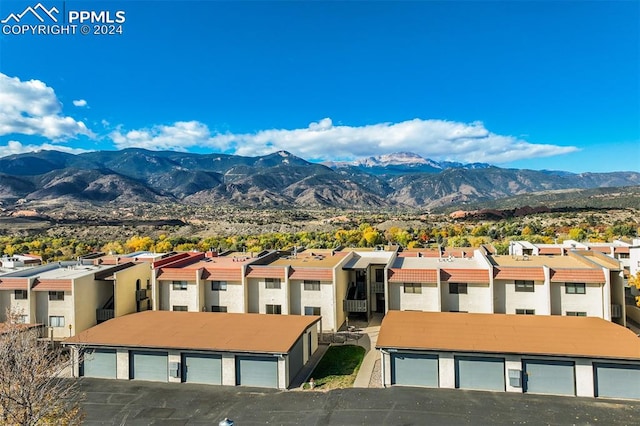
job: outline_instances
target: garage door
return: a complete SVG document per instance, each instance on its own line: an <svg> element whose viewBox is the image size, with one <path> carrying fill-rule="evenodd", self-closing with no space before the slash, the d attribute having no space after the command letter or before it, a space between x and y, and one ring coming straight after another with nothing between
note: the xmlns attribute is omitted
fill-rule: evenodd
<svg viewBox="0 0 640 426"><path fill-rule="evenodd" d="M289 379L292 380L302 368L304 364L304 356L303 352L304 334L296 343L291 350L288 357L289 363Z"/></svg>
<svg viewBox="0 0 640 426"><path fill-rule="evenodd" d="M164 352L131 351L130 356L130 377L133 379L167 382L168 380L168 354Z"/></svg>
<svg viewBox="0 0 640 426"><path fill-rule="evenodd" d="M274 388L278 388L278 362L276 357L236 357L236 373L237 375L236 384L246 386L267 387Z"/></svg>
<svg viewBox="0 0 640 426"><path fill-rule="evenodd" d="M413 386L438 387L438 357L433 355L402 353L391 353L391 375L392 384L400 385Z"/></svg>
<svg viewBox="0 0 640 426"><path fill-rule="evenodd" d="M504 359L487 357L455 357L456 387L462 389L480 390L505 391L505 374Z"/></svg>
<svg viewBox="0 0 640 426"><path fill-rule="evenodd" d="M116 378L116 350L92 349L85 349L83 357L83 362L81 375L86 377L103 378Z"/></svg>
<svg viewBox="0 0 640 426"><path fill-rule="evenodd" d="M594 374L596 397L626 398L624 399L640 399L640 365L634 365L616 364L594 363Z"/></svg>
<svg viewBox="0 0 640 426"><path fill-rule="evenodd" d="M575 395L575 387L574 362L538 360L523 360L524 370L524 391L530 393L564 395Z"/></svg>
<svg viewBox="0 0 640 426"><path fill-rule="evenodd" d="M183 354L182 359L182 381L190 383L197 383L218 385L222 384L222 363L220 355L194 354Z"/></svg>

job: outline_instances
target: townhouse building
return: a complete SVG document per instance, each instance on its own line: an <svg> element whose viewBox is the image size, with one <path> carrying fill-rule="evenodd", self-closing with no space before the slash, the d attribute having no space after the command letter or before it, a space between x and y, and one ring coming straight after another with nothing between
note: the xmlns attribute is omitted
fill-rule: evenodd
<svg viewBox="0 0 640 426"><path fill-rule="evenodd" d="M127 262L110 265L103 265L91 260L78 261L58 262L11 272L0 276L0 321L5 321L6 311L10 310L19 315L22 322L43 324L49 328L48 334L50 338L58 340L74 335L108 319L147 309L144 298L145 288L151 277L150 264Z"/></svg>

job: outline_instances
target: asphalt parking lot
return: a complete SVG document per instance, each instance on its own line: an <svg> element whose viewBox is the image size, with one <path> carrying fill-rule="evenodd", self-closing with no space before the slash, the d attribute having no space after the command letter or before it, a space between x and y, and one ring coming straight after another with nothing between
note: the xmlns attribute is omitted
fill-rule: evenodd
<svg viewBox="0 0 640 426"><path fill-rule="evenodd" d="M85 396L83 407L86 415L84 425L217 425L225 416L235 421L235 425L509 425L517 424L538 425L638 425L640 402L583 398L512 394L441 389L404 388L374 389L346 389L327 392L317 391L281 391L265 389L91 379L83 378L80 384Z"/></svg>

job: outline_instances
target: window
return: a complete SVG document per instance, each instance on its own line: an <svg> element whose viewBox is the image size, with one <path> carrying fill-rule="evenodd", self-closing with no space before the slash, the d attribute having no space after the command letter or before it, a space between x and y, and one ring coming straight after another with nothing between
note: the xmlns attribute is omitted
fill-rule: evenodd
<svg viewBox="0 0 640 426"><path fill-rule="evenodd" d="M420 283L404 283L404 293L411 293L418 294L422 293L422 287Z"/></svg>
<svg viewBox="0 0 640 426"><path fill-rule="evenodd" d="M16 317L16 321L21 324L25 324L28 323L28 315L19 315Z"/></svg>
<svg viewBox="0 0 640 426"><path fill-rule="evenodd" d="M64 327L65 325L65 320L64 316L49 316L49 326L54 327Z"/></svg>
<svg viewBox="0 0 640 426"><path fill-rule="evenodd" d="M214 291L226 291L227 289L227 282L225 281L212 281L211 284L211 290Z"/></svg>
<svg viewBox="0 0 640 426"><path fill-rule="evenodd" d="M223 306L213 305L211 307L211 312L227 312L227 306Z"/></svg>
<svg viewBox="0 0 640 426"><path fill-rule="evenodd" d="M266 314L281 314L281 305L277 305L267 304L266 307Z"/></svg>
<svg viewBox="0 0 640 426"><path fill-rule="evenodd" d="M15 300L26 300L27 298L27 290L14 290L14 296Z"/></svg>
<svg viewBox="0 0 640 426"><path fill-rule="evenodd" d="M384 282L384 270L382 269L376 269L375 272L375 282Z"/></svg>
<svg viewBox="0 0 640 426"><path fill-rule="evenodd" d="M320 291L321 287L320 281L305 280L304 283L304 290L309 291Z"/></svg>
<svg viewBox="0 0 640 426"><path fill-rule="evenodd" d="M535 310L533 309L516 309L515 312L518 315L535 315Z"/></svg>
<svg viewBox="0 0 640 426"><path fill-rule="evenodd" d="M619 259L628 259L630 258L630 254L628 253L619 253L618 256Z"/></svg>
<svg viewBox="0 0 640 426"><path fill-rule="evenodd" d="M265 281L265 288L268 289L280 289L281 287L281 282L279 278L266 278Z"/></svg>
<svg viewBox="0 0 640 426"><path fill-rule="evenodd" d="M188 311L188 306L184 305L173 305L172 307L172 311Z"/></svg>
<svg viewBox="0 0 640 426"><path fill-rule="evenodd" d="M320 316L321 314L321 308L319 307L305 307L304 309L305 315L311 315Z"/></svg>
<svg viewBox="0 0 640 426"><path fill-rule="evenodd" d="M572 316L587 317L586 312L568 311L566 312L566 316Z"/></svg>
<svg viewBox="0 0 640 426"><path fill-rule="evenodd" d="M467 294L467 284L465 283L449 283L449 293L452 294Z"/></svg>
<svg viewBox="0 0 640 426"><path fill-rule="evenodd" d="M187 281L173 281L173 290L187 290L187 285L188 285Z"/></svg>
<svg viewBox="0 0 640 426"><path fill-rule="evenodd" d="M515 291L518 292L534 292L534 281L516 280L515 283Z"/></svg>
<svg viewBox="0 0 640 426"><path fill-rule="evenodd" d="M60 301L64 300L64 292L62 291L51 291L47 294L49 294L49 300L52 301Z"/></svg>
<svg viewBox="0 0 640 426"><path fill-rule="evenodd" d="M586 292L585 283L565 283L565 290L566 294L585 294Z"/></svg>

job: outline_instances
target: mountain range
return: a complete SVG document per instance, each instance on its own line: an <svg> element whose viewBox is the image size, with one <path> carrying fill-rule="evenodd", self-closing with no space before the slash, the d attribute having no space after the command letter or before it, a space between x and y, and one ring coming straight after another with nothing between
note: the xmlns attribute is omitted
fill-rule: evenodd
<svg viewBox="0 0 640 426"><path fill-rule="evenodd" d="M282 150L265 156L250 157L221 154L198 154L168 151L152 151L131 148L119 151L97 151L74 155L57 151L43 151L0 157L0 203L6 208L19 204L46 201L60 202L81 201L96 204L115 203L126 205L140 202L231 205L247 207L372 208L416 208L425 209L487 201L533 192L557 190L631 186L640 185L640 172L585 173L577 174L560 171L541 171L499 168L483 163L464 164L429 160L412 153L397 153L368 158L348 163L312 163Z"/></svg>

